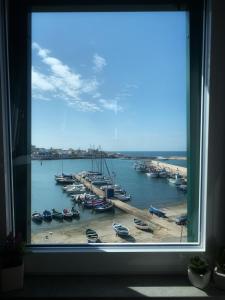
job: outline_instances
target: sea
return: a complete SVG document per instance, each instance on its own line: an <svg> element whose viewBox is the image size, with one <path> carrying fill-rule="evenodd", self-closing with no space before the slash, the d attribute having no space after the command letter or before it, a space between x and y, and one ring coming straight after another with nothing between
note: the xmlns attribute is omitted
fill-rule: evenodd
<svg viewBox="0 0 225 300"><path fill-rule="evenodd" d="M141 209L145 209L153 205L159 208L178 203L183 203L186 199L186 194L179 190L173 185L168 183L167 179L161 178L150 178L144 173L137 172L134 168L135 159L121 159L105 159L105 170L106 176L108 169L111 174L114 174L114 182L118 184L126 190L127 194L131 195L130 205L134 206ZM70 197L62 190L62 186L56 183L54 176L63 172L67 174L72 174L87 170L91 170L94 162L90 159L65 159L63 160L33 160L31 167L31 189L32 195L31 208L32 212L37 211L42 213L45 209L50 210L54 208L61 210L64 208L71 208L74 204ZM166 157L171 156L182 157L186 156L186 152L126 152L133 157L151 157L155 156ZM98 214L93 213L92 210L82 208L80 221L98 219ZM43 223L39 225L32 223L32 231L35 232L44 227L50 228L60 226L55 220L50 224ZM186 160L178 159L170 162L177 165L186 166ZM169 163L169 159L164 162Z"/></svg>

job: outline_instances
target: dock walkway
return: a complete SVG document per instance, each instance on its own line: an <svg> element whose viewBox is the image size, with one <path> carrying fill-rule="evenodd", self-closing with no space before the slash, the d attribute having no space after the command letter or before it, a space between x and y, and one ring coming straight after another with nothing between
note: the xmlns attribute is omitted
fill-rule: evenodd
<svg viewBox="0 0 225 300"><path fill-rule="evenodd" d="M150 222L151 220L151 215L147 212L141 210L126 203L125 203L118 199L114 197L113 197L109 199L113 202L114 206L136 217L147 221ZM103 197L105 196L105 192L100 189L92 184L91 183L80 176L78 175L73 176L80 182L84 184L88 189L97 195L101 197Z"/></svg>
<svg viewBox="0 0 225 300"><path fill-rule="evenodd" d="M132 206L129 204L125 203L118 199L114 197L109 199L113 202L114 206L133 216L143 220L148 221L153 231L158 228L165 228L171 236L179 237L180 235L180 226L176 225L174 221L170 218L160 218L154 215L152 215L146 210L142 210ZM100 189L85 179L80 176L76 174L74 176L78 181L82 183L91 191L97 195L103 197L105 196L105 192Z"/></svg>

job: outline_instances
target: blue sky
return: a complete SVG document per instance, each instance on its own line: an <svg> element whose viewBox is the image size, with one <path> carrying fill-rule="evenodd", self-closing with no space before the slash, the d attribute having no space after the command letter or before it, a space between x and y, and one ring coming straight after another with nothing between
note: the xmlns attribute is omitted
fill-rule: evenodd
<svg viewBox="0 0 225 300"><path fill-rule="evenodd" d="M187 16L185 12L146 12L144 13L33 13L32 18L32 144L40 147L75 148L87 149L92 145L96 147L100 145L104 150L155 151L186 151L186 102L187 86L186 82L187 62Z"/></svg>

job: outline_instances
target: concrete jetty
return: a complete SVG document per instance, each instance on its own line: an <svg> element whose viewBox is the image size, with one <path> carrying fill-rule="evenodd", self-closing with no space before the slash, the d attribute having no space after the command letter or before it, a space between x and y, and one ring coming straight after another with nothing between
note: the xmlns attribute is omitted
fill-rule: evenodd
<svg viewBox="0 0 225 300"><path fill-rule="evenodd" d="M153 232L157 229L162 228L162 227L166 229L168 233L172 236L179 237L180 235L180 226L176 225L174 221L169 217L170 218L160 218L154 215L152 215L147 211L149 210L142 210L132 206L129 204L125 203L114 197L109 199L113 202L114 206L133 216L146 221L150 223L149 224ZM80 176L76 174L74 176L78 181L82 183L91 191L97 195L103 197L105 196L105 192L100 189L85 179Z"/></svg>
<svg viewBox="0 0 225 300"><path fill-rule="evenodd" d="M113 197L109 199L113 202L114 206L136 217L147 221L151 221L151 215L146 211L141 210L126 203L125 203L118 199L114 197ZM85 185L85 187L97 195L101 197L105 197L105 192L100 189L85 179L78 175L73 176L80 182Z"/></svg>
<svg viewBox="0 0 225 300"><path fill-rule="evenodd" d="M177 173L177 172L181 175L185 177L187 177L187 168L185 167L183 167L162 162L155 160L149 160L151 161L147 161L145 162L149 165L151 165L157 168L164 168L168 171L173 173Z"/></svg>

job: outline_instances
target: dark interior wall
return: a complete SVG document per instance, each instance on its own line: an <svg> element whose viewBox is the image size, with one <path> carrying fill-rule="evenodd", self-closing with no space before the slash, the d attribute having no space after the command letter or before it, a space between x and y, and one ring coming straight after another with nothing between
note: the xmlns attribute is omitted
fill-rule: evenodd
<svg viewBox="0 0 225 300"><path fill-rule="evenodd" d="M207 230L212 232L211 248L214 252L215 247L219 247L225 244L225 1L217 0L212 0L212 20L211 51L210 90L209 121L210 126L209 131L208 168L208 191L209 203L207 215Z"/></svg>

